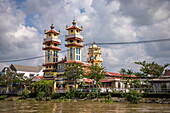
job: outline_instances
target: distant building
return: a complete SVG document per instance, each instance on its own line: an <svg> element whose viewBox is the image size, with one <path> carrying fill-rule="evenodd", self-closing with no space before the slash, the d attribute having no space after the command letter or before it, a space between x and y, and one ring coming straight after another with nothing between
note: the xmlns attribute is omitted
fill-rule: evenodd
<svg viewBox="0 0 170 113"><path fill-rule="evenodd" d="M2 74L6 74L12 72L23 74L25 76L31 78L34 76L43 76L43 66L30 66L22 65L12 64L8 67L4 67L2 70Z"/></svg>
<svg viewBox="0 0 170 113"><path fill-rule="evenodd" d="M161 93L170 93L170 69L167 69L164 74L165 75L158 77L160 78L154 79L149 80L149 81L151 84L154 92Z"/></svg>
<svg viewBox="0 0 170 113"><path fill-rule="evenodd" d="M112 92L113 90L120 91L124 91L128 89L129 88L130 88L129 84L126 88L124 83L125 81L125 80L129 78L134 79L138 78L134 75L124 75L117 73L110 72L106 72L106 77L103 79L99 81L102 83L101 92L106 92L107 90Z"/></svg>

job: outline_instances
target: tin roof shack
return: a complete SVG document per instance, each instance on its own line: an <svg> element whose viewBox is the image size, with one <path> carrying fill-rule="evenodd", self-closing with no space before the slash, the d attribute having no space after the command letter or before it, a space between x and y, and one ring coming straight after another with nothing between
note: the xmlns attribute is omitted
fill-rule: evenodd
<svg viewBox="0 0 170 113"><path fill-rule="evenodd" d="M153 92L158 93L170 93L170 69L169 69L165 71L164 75L159 77L160 78L149 80L150 84L151 83L153 90Z"/></svg>

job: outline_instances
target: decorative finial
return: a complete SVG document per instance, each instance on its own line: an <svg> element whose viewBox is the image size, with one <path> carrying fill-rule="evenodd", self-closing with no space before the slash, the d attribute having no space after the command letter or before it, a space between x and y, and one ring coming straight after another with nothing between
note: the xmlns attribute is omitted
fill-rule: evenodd
<svg viewBox="0 0 170 113"><path fill-rule="evenodd" d="M52 23L50 27L52 29L54 29L54 27Z"/></svg>
<svg viewBox="0 0 170 113"><path fill-rule="evenodd" d="M76 24L75 18L72 23L73 25L77 25Z"/></svg>

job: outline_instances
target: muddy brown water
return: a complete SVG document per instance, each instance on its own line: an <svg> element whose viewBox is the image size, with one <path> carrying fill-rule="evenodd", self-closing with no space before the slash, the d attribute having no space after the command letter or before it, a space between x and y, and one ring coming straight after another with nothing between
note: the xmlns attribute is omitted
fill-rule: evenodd
<svg viewBox="0 0 170 113"><path fill-rule="evenodd" d="M110 103L92 102L14 102L6 101L4 102L0 102L0 113L170 113L170 105L168 104L156 104L142 103L138 104L120 103Z"/></svg>

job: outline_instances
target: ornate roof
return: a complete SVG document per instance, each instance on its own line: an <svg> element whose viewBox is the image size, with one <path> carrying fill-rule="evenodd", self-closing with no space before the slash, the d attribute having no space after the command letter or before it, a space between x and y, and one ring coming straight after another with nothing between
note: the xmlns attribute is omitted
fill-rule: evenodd
<svg viewBox="0 0 170 113"><path fill-rule="evenodd" d="M54 28L53 24L49 27L51 28L49 31L45 31L45 34L50 33L60 34L61 33L55 30L53 30Z"/></svg>
<svg viewBox="0 0 170 113"><path fill-rule="evenodd" d="M66 30L73 29L78 29L82 31L82 27L80 27L76 26L76 21L74 19L72 23L73 25L69 27L67 26L66 25Z"/></svg>

